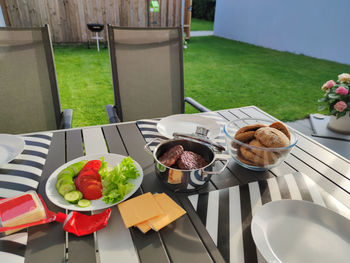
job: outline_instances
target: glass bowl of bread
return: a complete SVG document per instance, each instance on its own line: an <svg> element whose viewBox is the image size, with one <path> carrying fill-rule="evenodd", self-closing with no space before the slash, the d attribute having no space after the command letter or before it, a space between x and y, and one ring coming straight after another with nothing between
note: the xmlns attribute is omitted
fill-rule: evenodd
<svg viewBox="0 0 350 263"><path fill-rule="evenodd" d="M227 149L235 161L240 165L251 170L262 171L278 166L287 156L291 150L297 143L297 139L296 134L281 122L261 119L248 118L244 118L228 122L225 126L224 130L226 141Z"/></svg>

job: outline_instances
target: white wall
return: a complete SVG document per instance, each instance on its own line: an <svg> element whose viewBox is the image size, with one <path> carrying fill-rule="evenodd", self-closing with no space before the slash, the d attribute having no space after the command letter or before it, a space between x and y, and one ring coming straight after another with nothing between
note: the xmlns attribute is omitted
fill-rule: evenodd
<svg viewBox="0 0 350 263"><path fill-rule="evenodd" d="M3 15L1 8L1 5L0 7L0 27L5 27L6 26L5 23Z"/></svg>
<svg viewBox="0 0 350 263"><path fill-rule="evenodd" d="M214 29L214 35L249 43L278 50L304 54L309 56L350 64L350 0L216 0L216 7Z"/></svg>

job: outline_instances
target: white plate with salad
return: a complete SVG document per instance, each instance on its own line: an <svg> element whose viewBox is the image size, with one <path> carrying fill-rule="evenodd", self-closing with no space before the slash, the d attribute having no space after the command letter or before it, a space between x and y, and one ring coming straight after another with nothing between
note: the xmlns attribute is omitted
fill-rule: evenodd
<svg viewBox="0 0 350 263"><path fill-rule="evenodd" d="M103 209L113 206L125 200L135 193L142 183L143 177L143 171L140 165L129 157L117 154L95 154L77 158L63 165L54 171L49 178L46 184L46 193L49 200L59 207L70 210L81 211L89 211ZM92 160L102 160L102 166L98 173L100 174L103 188L103 194L101 198L87 201L84 197L80 197L79 204L81 203L82 207L77 204L78 200L70 203L71 199L66 199L67 195L61 191L76 192L77 189L66 190L72 185L66 182L67 178L61 179L68 167L79 166L79 163L83 163ZM80 167L74 176L73 181L77 178L77 174L79 174L81 167ZM58 182L60 179L64 181L58 188L57 186Z"/></svg>

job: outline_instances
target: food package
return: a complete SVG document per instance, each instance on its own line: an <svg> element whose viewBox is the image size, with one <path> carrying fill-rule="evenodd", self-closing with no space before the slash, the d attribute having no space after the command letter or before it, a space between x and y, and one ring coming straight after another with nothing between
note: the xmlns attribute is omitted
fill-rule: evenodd
<svg viewBox="0 0 350 263"><path fill-rule="evenodd" d="M87 235L106 227L112 209L109 208L99 214L89 216L73 211L68 214L60 213L55 213L48 210L42 198L34 191L29 191L21 195L16 197L1 199L0 202L0 235L8 235L27 227L48 223L55 221L63 223L63 230L79 236Z"/></svg>
<svg viewBox="0 0 350 263"><path fill-rule="evenodd" d="M44 220L47 218L46 212L43 203L35 191L29 191L24 194L16 197L1 199L0 202L0 228L1 232L4 231L5 235L7 235L20 230L30 224ZM22 225L22 227L17 227Z"/></svg>

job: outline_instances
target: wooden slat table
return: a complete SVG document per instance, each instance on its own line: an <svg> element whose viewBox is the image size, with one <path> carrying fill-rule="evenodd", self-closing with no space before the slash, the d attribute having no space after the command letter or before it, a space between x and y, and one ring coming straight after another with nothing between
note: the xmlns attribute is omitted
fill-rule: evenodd
<svg viewBox="0 0 350 263"><path fill-rule="evenodd" d="M136 229L125 229L116 205L112 209L112 213L108 226L95 234L83 237L77 237L63 233L61 224L55 223L29 228L28 244L25 255L25 262L103 262L203 262L225 262L223 257L193 210L188 209L187 194L175 194L169 191L160 183L155 174L153 158L144 151L145 140L135 122L125 123L59 131L54 133L39 187L38 192L43 195L49 209L58 212L69 212L57 207L50 202L45 195L45 184L48 178L54 170L66 162L85 154L106 153L115 153L125 155L129 155L141 165L144 171L144 179L140 189L134 195L138 195L147 192L165 192L186 209L188 213L170 225L158 232L151 231L145 235ZM329 193L350 208L350 162L306 136L295 130L299 141L297 145L281 165L266 172L254 172L241 167L232 161L221 176L214 176L205 188L201 190L202 193L230 187L273 177L277 177L294 172L302 172L307 175ZM228 121L248 117L270 119L275 119L255 106L240 108L214 112Z"/></svg>

